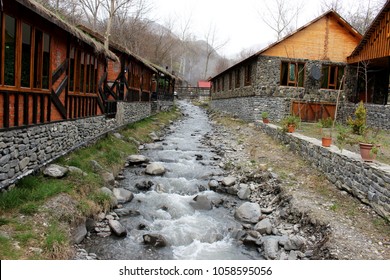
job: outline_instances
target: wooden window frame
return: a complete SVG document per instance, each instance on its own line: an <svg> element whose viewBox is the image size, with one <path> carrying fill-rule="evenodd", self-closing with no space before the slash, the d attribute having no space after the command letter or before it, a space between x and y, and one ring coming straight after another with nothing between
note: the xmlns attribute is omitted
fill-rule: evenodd
<svg viewBox="0 0 390 280"><path fill-rule="evenodd" d="M252 83L252 64L249 64L245 66L245 86L250 86Z"/></svg>
<svg viewBox="0 0 390 280"><path fill-rule="evenodd" d="M345 66L343 66L332 64L322 65L322 70L321 89L337 90L339 88L341 80L341 77L339 77L339 73L341 69L342 70L344 74L345 70ZM324 68L327 68L327 84L326 86L322 85L324 84L324 80L325 73ZM331 70L334 69L334 71ZM333 79L333 84L332 82Z"/></svg>
<svg viewBox="0 0 390 280"><path fill-rule="evenodd" d="M302 62L292 61L283 61L281 62L280 73L280 85L282 86L295 87L303 88L305 83L305 75L306 63ZM286 82L282 81L284 80L283 73L284 65L287 65L287 78ZM291 66L294 66L294 74L295 80L291 80ZM301 81L302 78L302 83Z"/></svg>
<svg viewBox="0 0 390 280"><path fill-rule="evenodd" d="M241 69L236 69L235 72L235 88L240 88L241 86Z"/></svg>

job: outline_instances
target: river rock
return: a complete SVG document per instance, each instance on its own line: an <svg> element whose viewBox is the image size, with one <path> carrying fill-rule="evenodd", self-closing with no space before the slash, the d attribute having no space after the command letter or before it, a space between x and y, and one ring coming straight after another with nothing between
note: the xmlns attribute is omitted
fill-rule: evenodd
<svg viewBox="0 0 390 280"><path fill-rule="evenodd" d="M208 197L204 195L197 195L190 203L190 204L194 209L199 210L212 210L213 206L212 203Z"/></svg>
<svg viewBox="0 0 390 280"><path fill-rule="evenodd" d="M158 141L160 141L160 139L156 134L155 132L151 132L149 135L150 139L155 142Z"/></svg>
<svg viewBox="0 0 390 280"><path fill-rule="evenodd" d="M259 204L255 203L246 202L243 204L238 208L236 210L234 215L236 219L240 220L241 222L254 224L258 222L260 218L261 214L261 212Z"/></svg>
<svg viewBox="0 0 390 280"><path fill-rule="evenodd" d="M208 184L209 187L211 188L215 188L219 186L219 184L217 180L210 180Z"/></svg>
<svg viewBox="0 0 390 280"><path fill-rule="evenodd" d="M135 187L141 191L147 191L151 189L154 184L152 181L144 181L141 183L136 183Z"/></svg>
<svg viewBox="0 0 390 280"><path fill-rule="evenodd" d="M256 224L254 229L260 233L261 234L265 234L270 235L272 232L272 225L270 221L271 220L267 218L260 221L260 222Z"/></svg>
<svg viewBox="0 0 390 280"><path fill-rule="evenodd" d="M139 211L126 208L123 208L119 209L114 209L114 212L120 217L129 216L133 217L140 216L140 212Z"/></svg>
<svg viewBox="0 0 390 280"><path fill-rule="evenodd" d="M301 250L304 246L306 244L306 240L304 237L296 235L290 235L288 241L284 243L284 248L286 251L295 250Z"/></svg>
<svg viewBox="0 0 390 280"><path fill-rule="evenodd" d="M76 244L78 244L82 242L87 234L87 230L86 223L81 223L80 225L75 228L72 235L73 241Z"/></svg>
<svg viewBox="0 0 390 280"><path fill-rule="evenodd" d="M238 178L232 177L225 177L224 179L223 177L222 183L223 185L228 187L234 185L237 179Z"/></svg>
<svg viewBox="0 0 390 280"><path fill-rule="evenodd" d="M74 174L78 174L83 176L87 176L88 174L79 168L77 167L71 166L66 167L68 168L69 173Z"/></svg>
<svg viewBox="0 0 390 280"><path fill-rule="evenodd" d="M166 172L165 168L162 164L158 163L152 163L148 165L147 164L146 171L145 169L146 174L153 175L162 175Z"/></svg>
<svg viewBox="0 0 390 280"><path fill-rule="evenodd" d="M264 257L269 260L275 260L278 256L279 245L278 244L278 239L272 236L262 239L263 241Z"/></svg>
<svg viewBox="0 0 390 280"><path fill-rule="evenodd" d="M108 188L107 187L103 187L99 190L103 193L109 196L111 200L110 201L110 206L113 207L117 206L118 204L118 202L115 196L112 191Z"/></svg>
<svg viewBox="0 0 390 280"><path fill-rule="evenodd" d="M119 237L123 237L127 236L127 231L126 229L119 221L115 220L109 220L108 223L112 231L115 235Z"/></svg>
<svg viewBox="0 0 390 280"><path fill-rule="evenodd" d="M121 204L126 203L131 201L134 197L133 193L125 189L121 188L115 188L113 191L113 193L117 199L118 203Z"/></svg>
<svg viewBox="0 0 390 280"><path fill-rule="evenodd" d="M167 242L164 236L163 236L159 234L147 234L143 235L144 244L150 245L156 247L165 247L167 246Z"/></svg>
<svg viewBox="0 0 390 280"><path fill-rule="evenodd" d="M127 160L130 164L134 164L134 165L139 164L146 163L144 162L149 162L149 160L146 156L142 155L130 155Z"/></svg>
<svg viewBox="0 0 390 280"><path fill-rule="evenodd" d="M104 169L97 161L93 160L91 160L90 163L94 172L97 172L95 173L103 171Z"/></svg>
<svg viewBox="0 0 390 280"><path fill-rule="evenodd" d="M49 166L44 169L43 174L46 176L54 178L60 178L64 177L67 173L68 172L68 168L58 165L54 164L50 164Z"/></svg>
<svg viewBox="0 0 390 280"><path fill-rule="evenodd" d="M102 171L101 174L102 178L106 185L110 186L114 186L115 184L115 178L113 174L113 173L106 171Z"/></svg>
<svg viewBox="0 0 390 280"><path fill-rule="evenodd" d="M251 193L251 190L247 184L240 184L239 186L239 190L237 194L238 197L243 200L247 200L249 197Z"/></svg>

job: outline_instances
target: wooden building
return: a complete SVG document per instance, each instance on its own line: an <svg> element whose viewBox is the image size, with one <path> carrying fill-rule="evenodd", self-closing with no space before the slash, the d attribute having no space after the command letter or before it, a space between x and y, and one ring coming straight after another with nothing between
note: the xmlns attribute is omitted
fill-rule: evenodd
<svg viewBox="0 0 390 280"><path fill-rule="evenodd" d="M271 115L272 119L280 119L291 112L300 115L303 120L312 121L326 117L333 117L337 92L341 85L341 79L348 70L347 63L347 58L360 42L362 36L335 11L329 11L281 40L273 44L233 66L212 78L212 99L216 101L229 98L263 97L264 99L255 109L259 111L270 110L269 103L275 102L280 104L279 109L272 109ZM290 101L287 105L285 99Z"/></svg>
<svg viewBox="0 0 390 280"><path fill-rule="evenodd" d="M116 43L110 40L109 49L120 59L116 61L110 60L108 61L106 85L101 95L107 97L109 106L108 110L110 115L115 115L116 102L120 101L129 102L149 102L153 100L173 100L173 96L176 77L164 69L142 58ZM84 26L79 26L79 28L100 42L104 42L103 36Z"/></svg>
<svg viewBox="0 0 390 280"><path fill-rule="evenodd" d="M104 49L103 45L90 38L82 32L36 2L31 0L3 0L0 18L1 35L0 46L1 57L0 80L0 129L7 129L17 127L22 127L64 120L100 115L104 113L104 105L98 94L98 89L103 86L107 58L114 60L118 59L113 53Z"/></svg>
<svg viewBox="0 0 390 280"><path fill-rule="evenodd" d="M356 69L355 76L358 74L359 79L355 81L353 88L349 96L350 101L354 102L358 102L362 100L370 103L387 105L389 101L389 97L390 83L389 79L390 73L390 0L385 5L373 22L357 47L348 58L348 63Z"/></svg>

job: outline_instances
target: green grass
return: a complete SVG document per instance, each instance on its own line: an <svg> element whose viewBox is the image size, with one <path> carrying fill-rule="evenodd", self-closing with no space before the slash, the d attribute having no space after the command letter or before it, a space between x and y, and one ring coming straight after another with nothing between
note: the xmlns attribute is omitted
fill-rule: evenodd
<svg viewBox="0 0 390 280"><path fill-rule="evenodd" d="M0 194L0 210L2 214L0 218L0 233L0 259L66 259L70 258L69 224L82 216L91 217L102 211L109 210L111 197L100 192L100 188L105 185L99 172L94 171L91 161L96 161L106 170L112 172L116 175L123 167L129 154L138 153L138 148L131 137L141 142L150 142L149 133L160 130L162 125L166 125L172 120L177 118L181 115L176 108L169 112L165 112L130 125L118 132L125 137L120 140L110 134L88 146L77 150L57 160L57 164L77 167L87 174L69 174L61 179L54 179L38 175L30 175L20 180L12 190ZM62 193L66 193L77 203L76 210L70 207L68 213L64 213L59 219L52 221L54 213L45 210L43 206L47 200ZM43 253L31 253L30 247L43 248ZM50 221L50 225L47 227L38 222L44 220Z"/></svg>
<svg viewBox="0 0 390 280"><path fill-rule="evenodd" d="M16 188L11 191L0 194L0 210L9 210L14 209L20 207L24 207L25 210L30 211L37 208L31 204L26 208L26 204L34 202L40 202L55 195L63 192L67 192L71 191L72 187L70 183L65 180L57 180L46 178L42 176L29 176L20 180L17 184ZM30 208L30 210L26 209Z"/></svg>

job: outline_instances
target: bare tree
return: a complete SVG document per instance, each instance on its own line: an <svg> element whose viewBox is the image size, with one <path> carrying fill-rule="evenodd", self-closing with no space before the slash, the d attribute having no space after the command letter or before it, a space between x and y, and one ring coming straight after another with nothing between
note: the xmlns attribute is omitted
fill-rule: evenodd
<svg viewBox="0 0 390 280"><path fill-rule="evenodd" d="M297 21L299 15L303 7L303 2L299 1L280 0L268 1L267 3L259 14L263 22L275 32L277 36L277 40L279 40L290 33L297 28L296 23L294 26L294 21Z"/></svg>
<svg viewBox="0 0 390 280"><path fill-rule="evenodd" d="M97 24L99 16L99 13L102 6L102 0L79 0L79 2L81 6L92 29L95 30L97 29Z"/></svg>
<svg viewBox="0 0 390 280"><path fill-rule="evenodd" d="M323 0L321 4L321 8L322 12L324 12L331 9L337 12L341 15L357 30L361 33L364 34L367 30L376 16L387 0L358 0L354 1L354 5L346 6L345 1L337 0Z"/></svg>
<svg viewBox="0 0 390 280"><path fill-rule="evenodd" d="M228 40L221 42L218 41L217 34L217 30L215 25L214 24L210 24L208 31L205 35L206 47L206 59L204 75L204 79L207 79L208 77L209 64L211 56L226 45L228 42Z"/></svg>

